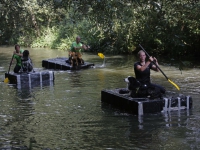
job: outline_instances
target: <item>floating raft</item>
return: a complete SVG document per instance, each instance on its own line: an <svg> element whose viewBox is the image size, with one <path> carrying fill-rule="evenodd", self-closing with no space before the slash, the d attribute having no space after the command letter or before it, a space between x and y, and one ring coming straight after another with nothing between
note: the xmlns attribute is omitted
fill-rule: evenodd
<svg viewBox="0 0 200 150"><path fill-rule="evenodd" d="M153 99L154 100L147 98L133 98L128 95L130 94L119 94L119 90L121 89L116 89L112 90L102 90L101 93L101 100L103 103L107 103L129 113L132 113L137 115L141 115L151 113L158 113L164 111L178 110L185 109L191 109L192 107L192 98L189 96L180 95L176 97L166 98L168 97Z"/></svg>
<svg viewBox="0 0 200 150"><path fill-rule="evenodd" d="M54 80L54 72L52 71L40 71L42 72L38 72L22 73L5 73L5 78L8 78L9 80L9 84L16 84L18 88L22 88L38 86L39 85L43 86L47 86L53 84Z"/></svg>
<svg viewBox="0 0 200 150"><path fill-rule="evenodd" d="M94 66L94 64L92 63L86 62L82 65L71 67L71 66L68 62L67 64L68 58L64 57L57 57L59 58L55 58L44 60L42 60L42 67L46 68L47 69L63 70L76 70L88 68Z"/></svg>

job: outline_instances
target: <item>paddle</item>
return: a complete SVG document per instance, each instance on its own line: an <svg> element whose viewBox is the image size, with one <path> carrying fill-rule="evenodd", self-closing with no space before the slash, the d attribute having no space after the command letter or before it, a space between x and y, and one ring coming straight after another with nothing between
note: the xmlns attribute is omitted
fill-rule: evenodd
<svg viewBox="0 0 200 150"><path fill-rule="evenodd" d="M102 53L98 53L98 56L103 59L105 57Z"/></svg>
<svg viewBox="0 0 200 150"><path fill-rule="evenodd" d="M11 59L8 71L8 75L9 74L10 68L11 67L14 56L14 55L13 53L12 59ZM9 81L8 77L4 79L4 82L6 83L10 82Z"/></svg>
<svg viewBox="0 0 200 150"><path fill-rule="evenodd" d="M179 86L169 79L160 68L154 61L153 62L156 66L161 72L169 82L177 88L177 90L180 90ZM139 45L146 54L149 58L151 56L145 51L143 47L139 44Z"/></svg>

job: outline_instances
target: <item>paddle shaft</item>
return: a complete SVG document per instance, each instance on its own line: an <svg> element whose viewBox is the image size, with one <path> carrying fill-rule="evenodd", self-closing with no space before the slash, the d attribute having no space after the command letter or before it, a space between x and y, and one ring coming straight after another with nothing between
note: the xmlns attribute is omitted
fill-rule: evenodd
<svg viewBox="0 0 200 150"><path fill-rule="evenodd" d="M152 61L161 72L163 74L168 81L168 78L160 68L154 61ZM149 58L150 56L140 44L139 45L146 54Z"/></svg>
<svg viewBox="0 0 200 150"><path fill-rule="evenodd" d="M11 59L8 71L8 75L9 74L10 68L11 67L14 56L14 55L13 53L12 59Z"/></svg>

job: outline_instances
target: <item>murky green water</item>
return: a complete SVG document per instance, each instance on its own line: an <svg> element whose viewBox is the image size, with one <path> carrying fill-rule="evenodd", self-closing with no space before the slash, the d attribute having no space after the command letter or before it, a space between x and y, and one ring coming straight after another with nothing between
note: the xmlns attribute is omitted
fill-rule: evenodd
<svg viewBox="0 0 200 150"><path fill-rule="evenodd" d="M133 68L133 64L136 59L134 56L106 56L106 63L102 68L103 60L95 54L84 53L83 57L85 61L90 62L95 64L95 68L76 71L55 71L55 80L53 86L42 86L26 89L18 89L12 85L8 85L0 81L0 148L27 149L29 148L34 150L47 149L57 149L61 150L68 149L72 150L81 149L92 149L96 150L105 149L121 150L128 149L151 149L155 150L166 149L174 150L181 149L200 149L200 107L199 103L200 83L200 69L191 69L183 70L182 74L176 67L164 65L160 66L166 75L180 87L181 91L179 92L167 81L161 73L152 73L152 81L165 86L167 90L192 96L193 100L193 108L190 110L173 111L168 113L153 114L145 115L141 118L137 116L121 112L106 105L101 105L101 90L127 87L123 79L128 76L134 76ZM43 70L42 65L42 60L44 59L67 56L67 52L42 49L29 49L36 70ZM0 47L0 80L4 81L4 73L8 71L9 65L14 47ZM12 72L14 64L10 67Z"/></svg>

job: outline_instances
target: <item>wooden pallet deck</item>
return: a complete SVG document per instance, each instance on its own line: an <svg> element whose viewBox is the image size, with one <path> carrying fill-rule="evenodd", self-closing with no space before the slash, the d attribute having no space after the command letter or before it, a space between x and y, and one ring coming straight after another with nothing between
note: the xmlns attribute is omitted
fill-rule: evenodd
<svg viewBox="0 0 200 150"><path fill-rule="evenodd" d="M166 97L154 99L142 98L133 98L131 97L127 94L119 94L119 90L121 89L116 89L112 90L102 90L101 93L101 102L109 104L123 111L134 114L139 115L141 115L151 113L159 113L163 111L168 111L186 109L191 109L192 107L192 97L183 95L176 97L172 97L168 98Z"/></svg>
<svg viewBox="0 0 200 150"><path fill-rule="evenodd" d="M63 57L57 57L59 58L55 58L44 60L42 60L42 67L46 68L47 69L62 70L76 70L89 68L93 66L95 65L92 63L86 62L82 65L71 67L71 65L65 61L69 60L67 59L69 58Z"/></svg>

